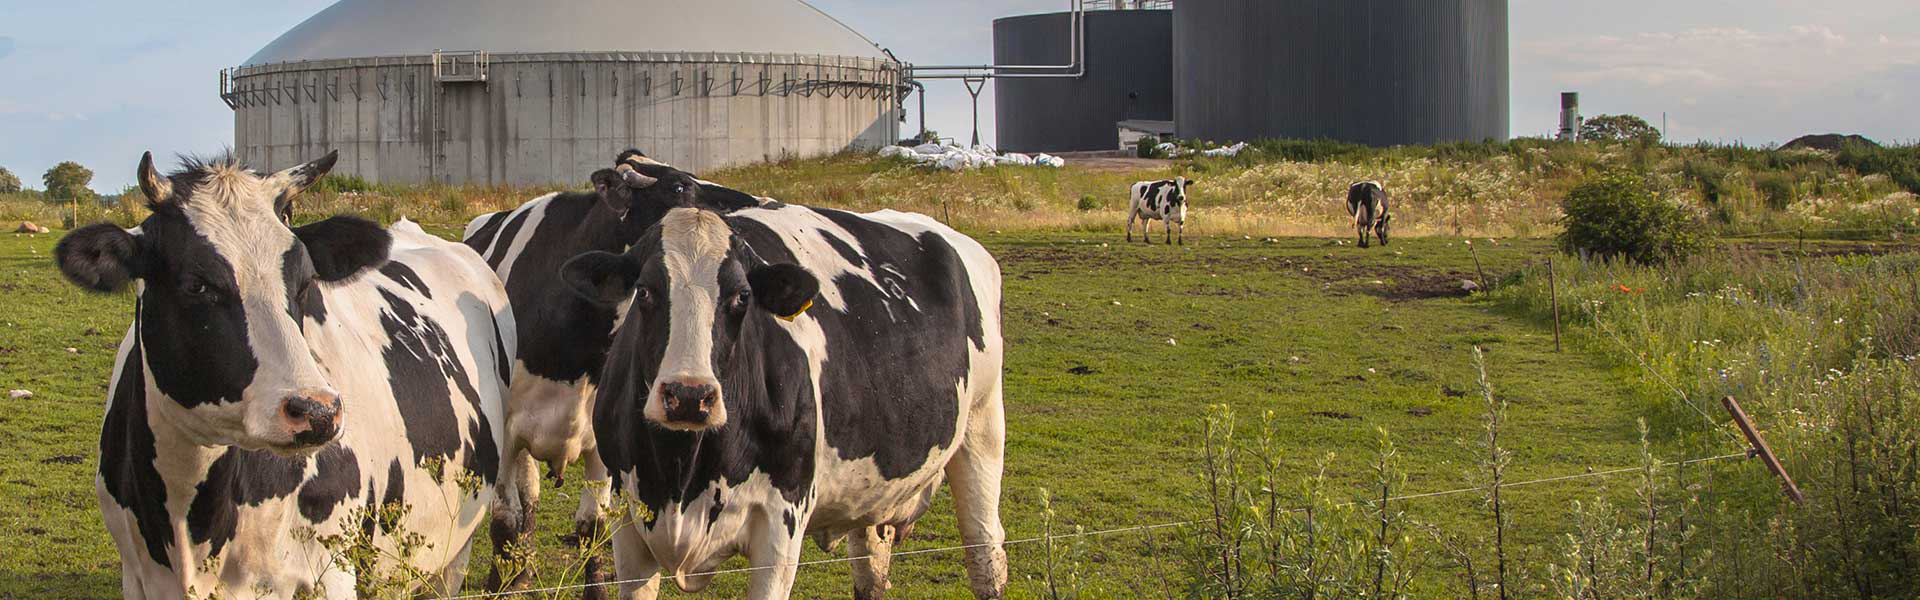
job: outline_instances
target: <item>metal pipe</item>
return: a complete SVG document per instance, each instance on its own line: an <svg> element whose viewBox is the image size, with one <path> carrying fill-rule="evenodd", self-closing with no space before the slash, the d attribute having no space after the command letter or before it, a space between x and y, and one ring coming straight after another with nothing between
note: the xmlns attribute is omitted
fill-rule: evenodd
<svg viewBox="0 0 1920 600"><path fill-rule="evenodd" d="M1069 57L1070 63L1058 65L939 65L924 66L909 65L909 71L957 71L1002 70L1044 70L1077 69L1076 77L1084 73L1085 27L1085 15L1084 0L1069 0L1069 8L1070 22L1069 26L1070 40ZM952 77L926 77L930 78L954 78Z"/></svg>
<svg viewBox="0 0 1920 600"><path fill-rule="evenodd" d="M908 84L917 89L918 93L920 126L917 138L923 143L927 143L926 135L927 131L926 124L926 97L927 95L925 85L915 80L908 80Z"/></svg>

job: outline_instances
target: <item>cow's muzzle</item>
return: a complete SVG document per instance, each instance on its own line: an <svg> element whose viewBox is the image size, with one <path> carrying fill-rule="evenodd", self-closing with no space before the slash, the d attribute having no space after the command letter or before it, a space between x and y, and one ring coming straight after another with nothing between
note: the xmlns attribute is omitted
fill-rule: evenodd
<svg viewBox="0 0 1920 600"><path fill-rule="evenodd" d="M662 406L663 424L671 428L689 430L701 430L719 425L716 415L720 395L719 386L711 382L690 380L661 382L657 396Z"/></svg>
<svg viewBox="0 0 1920 600"><path fill-rule="evenodd" d="M339 395L326 391L305 391L287 398L281 404L280 415L292 437L291 449L301 449L317 447L333 441L339 434L342 421L342 404Z"/></svg>

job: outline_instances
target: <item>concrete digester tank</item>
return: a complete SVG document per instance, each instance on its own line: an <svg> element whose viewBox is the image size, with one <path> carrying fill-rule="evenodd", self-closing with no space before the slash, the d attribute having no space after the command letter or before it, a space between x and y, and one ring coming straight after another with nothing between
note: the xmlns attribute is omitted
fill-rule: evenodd
<svg viewBox="0 0 1920 600"><path fill-rule="evenodd" d="M1175 120L1179 137L1218 140L1241 140L1262 138L1331 139L1382 146L1509 138L1509 0L1180 0L1173 15Z"/></svg>
<svg viewBox="0 0 1920 600"><path fill-rule="evenodd" d="M1114 150L1119 147L1117 122L1130 120L1167 121L1173 118L1172 10L1157 9L1085 10L1084 73L1077 77L1061 77L1072 69L1022 72L1018 75L1042 74L1048 77L1001 77L995 79L996 139L1000 150L1021 152ZM1071 12L1004 17L993 22L994 63L1000 65L1052 65L1072 62Z"/></svg>
<svg viewBox="0 0 1920 600"><path fill-rule="evenodd" d="M336 172L385 183L498 184L579 183L623 148L635 147L683 169L702 170L771 159L879 147L898 138L902 66L856 32L800 0L342 0L295 27L235 68L221 72L221 95L235 113L234 154L256 169L278 169L337 148L342 154Z"/></svg>

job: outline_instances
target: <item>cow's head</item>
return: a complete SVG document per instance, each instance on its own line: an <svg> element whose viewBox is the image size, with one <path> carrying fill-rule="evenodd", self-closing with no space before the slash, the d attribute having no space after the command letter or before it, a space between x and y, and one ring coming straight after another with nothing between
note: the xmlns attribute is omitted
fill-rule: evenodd
<svg viewBox="0 0 1920 600"><path fill-rule="evenodd" d="M700 197L701 182L693 175L648 158L637 150L630 149L619 154L614 167L597 171L591 175L592 184L605 207L620 216L622 239L636 239L673 208L701 206L718 210L732 210L739 207L717 205L711 202L702 203Z"/></svg>
<svg viewBox="0 0 1920 600"><path fill-rule="evenodd" d="M377 224L351 217L338 217L296 228L287 227L292 197L331 169L336 153L265 177L227 161L188 161L184 169L164 177L155 170L150 152L141 161L137 178L153 212L136 230L98 223L71 232L56 246L56 260L68 280L95 292L114 292L137 280L136 325L153 385L172 401L157 404L155 410L196 444L270 450L290 456L309 453L339 436L344 402L316 363L301 329L306 317L324 318L325 305L319 287L347 279L386 260L391 236Z"/></svg>
<svg viewBox="0 0 1920 600"><path fill-rule="evenodd" d="M1170 204L1176 208L1173 212L1178 221L1184 222L1188 204L1187 189L1198 183L1198 179L1190 179L1184 176L1180 176L1175 179L1175 189L1171 196Z"/></svg>
<svg viewBox="0 0 1920 600"><path fill-rule="evenodd" d="M819 291L819 281L808 271L791 264L768 265L735 236L723 218L714 211L691 208L672 209L625 254L598 252L577 256L562 267L562 276L579 294L596 303L621 307L623 321L609 356L609 369L630 370L636 394L644 394L642 414L657 425L681 431L702 431L723 426L728 422L728 405L720 376L730 371L740 351L755 352L751 344L742 349L743 332L774 325L773 318L792 319L808 308ZM683 193L663 179L661 193Z"/></svg>

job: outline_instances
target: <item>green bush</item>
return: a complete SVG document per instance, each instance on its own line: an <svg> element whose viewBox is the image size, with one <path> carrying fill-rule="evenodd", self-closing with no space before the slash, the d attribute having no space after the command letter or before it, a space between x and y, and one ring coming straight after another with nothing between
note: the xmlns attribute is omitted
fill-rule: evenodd
<svg viewBox="0 0 1920 600"><path fill-rule="evenodd" d="M17 193L21 191L22 187L22 183L20 179L12 173L3 167L0 167L0 193Z"/></svg>
<svg viewBox="0 0 1920 600"><path fill-rule="evenodd" d="M1835 157L1837 163L1864 175L1869 174L1885 175L1902 187L1911 192L1920 194L1920 146L1882 147L1856 143L1844 144Z"/></svg>
<svg viewBox="0 0 1920 600"><path fill-rule="evenodd" d="M1557 240L1565 251L1597 256L1610 261L1618 257L1639 264L1660 264L1684 260L1704 247L1702 224L1684 208L1653 193L1642 178L1630 173L1616 171L1592 177L1572 189L1562 201L1564 231Z"/></svg>
<svg viewBox="0 0 1920 600"><path fill-rule="evenodd" d="M1659 142L1663 136L1660 132L1638 116L1624 115L1601 115L1585 120L1580 129L1580 139L1589 141L1612 142L1635 142L1649 144Z"/></svg>
<svg viewBox="0 0 1920 600"><path fill-rule="evenodd" d="M1156 136L1149 135L1143 137L1138 141L1136 149L1136 156L1140 158L1158 158L1157 145L1162 141Z"/></svg>
<svg viewBox="0 0 1920 600"><path fill-rule="evenodd" d="M342 193L366 193L374 191L374 186L362 178L354 175L336 174L330 174L323 177L312 186L312 191L335 194Z"/></svg>
<svg viewBox="0 0 1920 600"><path fill-rule="evenodd" d="M1728 192L1729 169L1723 163L1711 158L1702 158L1688 161L1682 167L1682 175L1700 190L1706 203L1710 205L1719 205Z"/></svg>
<svg viewBox="0 0 1920 600"><path fill-rule="evenodd" d="M1797 200L1797 192L1794 178L1791 174L1782 172L1769 172L1760 174L1755 177L1755 186L1765 200L1768 207L1774 210L1784 210Z"/></svg>
<svg viewBox="0 0 1920 600"><path fill-rule="evenodd" d="M1366 145L1349 143L1325 139L1306 140L1282 139L1280 140L1265 140L1252 144L1261 156L1278 158L1285 161L1314 163L1337 162L1356 162L1379 155L1381 151Z"/></svg>
<svg viewBox="0 0 1920 600"><path fill-rule="evenodd" d="M1084 195L1078 200L1077 209L1081 211L1089 211L1096 210L1102 207L1102 203L1092 195Z"/></svg>

